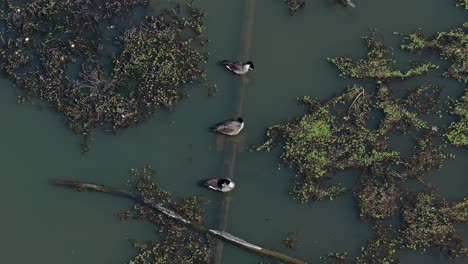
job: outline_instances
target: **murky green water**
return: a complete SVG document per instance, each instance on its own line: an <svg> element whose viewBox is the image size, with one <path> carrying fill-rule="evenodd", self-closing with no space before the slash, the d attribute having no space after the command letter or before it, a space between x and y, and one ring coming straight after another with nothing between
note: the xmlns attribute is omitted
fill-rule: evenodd
<svg viewBox="0 0 468 264"><path fill-rule="evenodd" d="M215 227L219 221L220 194L198 187L197 183L202 179L223 174L223 138L206 132L213 123L235 116L238 109L240 80L215 64L219 59L240 57L242 48L242 20L245 12L244 1L227 1L205 0L198 4L208 12L207 34L211 41L209 48L211 60L207 67L210 80L219 86L218 96L208 98L206 89L194 88L190 99L180 104L174 111L161 113L145 123L114 136L95 132L95 143L87 156L82 156L79 147L81 139L66 128L63 118L46 107L16 104L17 91L9 81L2 79L0 83L0 117L2 121L0 157L0 173L3 181L0 187L0 258L2 263L100 263L123 263L135 254L128 239L152 239L155 233L151 225L134 221L123 223L116 218L117 213L128 208L130 201L100 194L76 192L48 185L48 178L70 178L119 186L125 185L129 169L151 165L157 172L157 179L164 188L180 196L201 195L210 201L208 208L208 225ZM243 97L243 114L247 123L234 169L238 186L232 194L227 230L257 244L282 251L316 263L319 256L335 251L347 251L353 257L359 254L361 248L371 236L371 225L359 219L356 203L350 195L331 201L303 205L289 198L290 179L295 173L285 167L278 171L279 152L259 153L244 151L247 146L260 143L267 127L298 116L302 110L295 101L295 97L307 95L326 99L356 81L337 78L338 71L324 59L333 56L360 56L365 53L360 38L372 27L377 28L387 44L397 47L400 39L391 32L410 32L422 26L427 32L446 30L463 22L467 13L454 7L453 1L429 0L355 1L357 9L340 8L331 0L307 1L306 9L289 18L285 5L279 0L257 0L251 54L257 68L248 78ZM447 161L442 170L430 173L429 180L447 199L454 200L467 195L468 179L467 150L457 149L457 158ZM405 251L401 256L402 263L466 263L467 259L450 262L434 250L423 255L414 251ZM407 87L411 84L433 82L446 86L445 94L460 95L464 84L431 75L413 80L403 84L395 83L394 87ZM258 263L262 258L227 244L224 251L224 263ZM295 251L286 251L281 242L289 231L299 232L299 248ZM396 50L402 66L410 59L419 57ZM350 172L341 176L344 181L352 184L357 174ZM466 224L457 229L468 239L468 228ZM395 148L405 143L396 141Z"/></svg>

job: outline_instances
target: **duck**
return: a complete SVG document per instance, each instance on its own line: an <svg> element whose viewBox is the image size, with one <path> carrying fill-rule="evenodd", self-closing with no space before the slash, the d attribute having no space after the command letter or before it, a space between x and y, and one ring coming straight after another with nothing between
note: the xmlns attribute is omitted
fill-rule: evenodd
<svg viewBox="0 0 468 264"><path fill-rule="evenodd" d="M214 178L207 180L204 184L205 186L211 189L222 192L228 192L234 189L235 188L235 184L231 179L227 178Z"/></svg>
<svg viewBox="0 0 468 264"><path fill-rule="evenodd" d="M234 62L226 60L223 60L222 63L227 69L235 73L236 74L242 75L247 73L252 70L254 70L254 64L250 61L244 62L246 63L238 62Z"/></svg>
<svg viewBox="0 0 468 264"><path fill-rule="evenodd" d="M238 117L237 120L228 121L217 125L214 129L214 133L215 132L226 135L233 136L239 134L239 133L244 127L244 121L242 117Z"/></svg>

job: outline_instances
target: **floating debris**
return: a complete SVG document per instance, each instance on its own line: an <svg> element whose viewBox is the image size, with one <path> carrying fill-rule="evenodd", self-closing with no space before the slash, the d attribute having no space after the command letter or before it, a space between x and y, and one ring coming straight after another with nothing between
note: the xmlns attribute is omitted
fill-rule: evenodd
<svg viewBox="0 0 468 264"><path fill-rule="evenodd" d="M295 249L297 248L298 236L297 232L290 232L286 235L288 236L283 240L283 244L286 245L284 246L290 249Z"/></svg>
<svg viewBox="0 0 468 264"><path fill-rule="evenodd" d="M289 13L291 16L295 14L300 10L305 7L305 0L284 0L282 1L286 2L289 8Z"/></svg>
<svg viewBox="0 0 468 264"><path fill-rule="evenodd" d="M338 0L338 2L342 3L342 4L352 8L356 8L356 5L350 0Z"/></svg>
<svg viewBox="0 0 468 264"><path fill-rule="evenodd" d="M129 263L142 264L151 264L156 260L160 264L184 263L191 264L209 263L214 245L212 240L213 236L259 254L294 264L306 264L306 262L279 252L260 247L224 231L209 229L204 226L204 201L196 196L177 200L173 198L169 192L162 190L152 178L152 171L148 166L142 170L131 169L132 177L129 182L130 190L119 189L98 184L69 180L54 179L49 182L53 184L68 187L82 191L92 191L116 195L130 199L136 203L131 210L120 213L119 218L124 221L132 217L141 221L146 219L156 225L158 236L157 242L145 242L132 241L139 254Z"/></svg>
<svg viewBox="0 0 468 264"><path fill-rule="evenodd" d="M133 241L132 243L138 253L129 263L146 264L152 263L155 258L162 264L167 263L186 263L190 264L201 263L206 263L211 256L212 242L211 238L193 231L181 222L167 216L163 212L157 211L143 204L136 203L131 210L121 213L119 217L132 218L139 220L147 220L156 225L157 237L154 241L147 242ZM204 223L204 209L205 202L197 197L192 197L179 200L174 199L170 193L161 189L153 179L153 173L150 168L146 167L141 170L131 169L132 176L129 183L133 193L142 197L147 201L168 209L187 220L200 225Z"/></svg>

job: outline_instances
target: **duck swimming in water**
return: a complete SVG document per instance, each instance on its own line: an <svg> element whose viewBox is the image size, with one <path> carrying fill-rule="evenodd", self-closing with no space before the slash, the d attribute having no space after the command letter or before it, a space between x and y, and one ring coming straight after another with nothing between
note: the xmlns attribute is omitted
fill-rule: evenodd
<svg viewBox="0 0 468 264"><path fill-rule="evenodd" d="M223 60L222 63L226 68L235 73L240 75L245 74L252 70L254 70L254 64L250 61L244 62L246 63L238 62L233 62L225 60Z"/></svg>
<svg viewBox="0 0 468 264"><path fill-rule="evenodd" d="M222 192L228 192L235 188L235 184L231 179L227 178L213 178L215 179L210 179L205 182L204 185L211 189Z"/></svg>
<svg viewBox="0 0 468 264"><path fill-rule="evenodd" d="M240 116L237 120L229 121L219 124L214 128L214 132L231 136L237 135L243 128L244 126L244 121Z"/></svg>

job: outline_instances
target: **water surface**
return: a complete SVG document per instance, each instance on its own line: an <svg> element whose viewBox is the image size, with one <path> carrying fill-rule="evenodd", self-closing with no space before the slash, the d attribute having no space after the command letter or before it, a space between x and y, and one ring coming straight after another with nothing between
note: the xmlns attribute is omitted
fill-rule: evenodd
<svg viewBox="0 0 468 264"><path fill-rule="evenodd" d="M207 11L207 34L211 42L208 48L211 58L207 68L210 81L219 85L216 97L208 98L206 89L195 87L190 93L191 97L177 106L174 111L161 113L137 127L128 129L115 136L95 131L95 142L87 156L81 155L79 147L81 139L67 129L63 117L47 108L31 105L16 105L16 96L20 94L10 81L1 78L0 83L0 117L2 121L0 159L2 182L0 186L0 205L3 211L0 223L0 257L3 263L87 263L92 264L123 263L136 254L130 246L129 239L153 240L155 233L151 225L134 221L121 223L115 215L131 205L130 201L100 194L76 192L48 185L48 178L71 178L123 187L128 177L128 169L151 165L157 172L156 177L162 187L178 196L200 195L209 200L207 223L211 226L218 226L221 195L198 187L197 183L202 179L219 176L223 171L223 138L207 132L212 124L235 116L238 108L240 79L216 65L218 60L240 58L242 48L242 22L245 1L227 1L205 0L197 4ZM337 70L325 60L327 56L363 56L365 52L361 39L372 27L376 28L387 44L397 48L401 39L392 32L411 32L422 26L429 33L450 29L466 20L466 11L454 7L454 1L431 0L355 1L357 8L349 9L336 6L332 0L307 1L306 8L293 17L289 17L285 4L278 0L257 0L251 53L257 69L248 76L243 103L243 115L247 122L245 133L239 139L244 147L261 143L266 129L273 124L283 123L304 113L295 98L305 95L324 99L344 90L346 86L357 82L339 78ZM360 221L355 200L350 196L318 203L301 204L287 196L295 171L282 167L278 170L279 152L264 153L248 152L243 146L237 156L234 172L238 186L232 194L227 230L256 244L283 251L316 264L319 257L330 252L344 251L354 258L372 235L370 223ZM457 200L467 195L468 179L466 175L468 154L466 149L455 149L456 158L446 162L442 170L430 172L428 179L443 196L450 200ZM404 251L401 255L401 263L462 263L466 260L449 261L436 250L423 254L413 251ZM224 251L224 264L257 263L263 258L227 244ZM408 84L434 82L446 87L445 94L460 95L465 85L434 74L412 80ZM299 233L299 242L297 251L286 250L281 242L291 230ZM402 67L411 59L426 57L412 55L395 50ZM339 176L352 182L357 177L354 171ZM456 226L468 240L467 224ZM412 87L404 83L395 83L393 87L404 89Z"/></svg>

